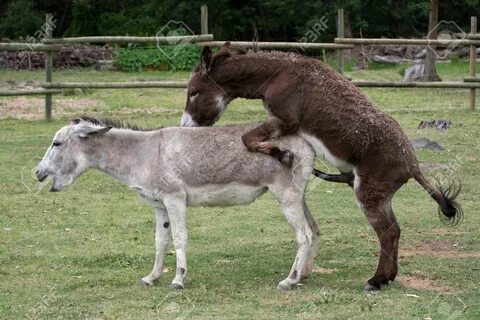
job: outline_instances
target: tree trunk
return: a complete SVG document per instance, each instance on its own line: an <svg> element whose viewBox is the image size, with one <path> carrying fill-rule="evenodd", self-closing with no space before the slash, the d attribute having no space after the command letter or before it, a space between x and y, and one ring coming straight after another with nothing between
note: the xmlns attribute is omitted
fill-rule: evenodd
<svg viewBox="0 0 480 320"><path fill-rule="evenodd" d="M435 53L436 46L430 45L427 48L423 78L424 81L441 81L441 80L437 73L435 64L436 60L436 51ZM429 26L429 39L437 39L438 29L436 28L438 23L438 8L439 0L430 0Z"/></svg>
<svg viewBox="0 0 480 320"><path fill-rule="evenodd" d="M345 11L344 16L344 34L345 38L352 38L351 22L350 15L349 11Z"/></svg>

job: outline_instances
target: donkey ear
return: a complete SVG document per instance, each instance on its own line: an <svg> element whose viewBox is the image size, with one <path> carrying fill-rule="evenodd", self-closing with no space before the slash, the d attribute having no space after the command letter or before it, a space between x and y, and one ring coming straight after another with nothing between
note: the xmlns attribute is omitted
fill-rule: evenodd
<svg viewBox="0 0 480 320"><path fill-rule="evenodd" d="M75 125L80 123L81 121L81 119L79 118L74 118L76 119L72 119L70 123L71 125Z"/></svg>
<svg viewBox="0 0 480 320"><path fill-rule="evenodd" d="M226 52L230 51L230 47L231 47L230 41L226 41L228 42L225 42L221 48L222 51L228 51Z"/></svg>
<svg viewBox="0 0 480 320"><path fill-rule="evenodd" d="M201 53L201 63L202 73L207 73L210 71L212 62L212 52L209 46L204 46Z"/></svg>
<svg viewBox="0 0 480 320"><path fill-rule="evenodd" d="M100 136L105 134L113 128L111 127L102 127L96 126L86 125L80 127L77 132L80 138L86 138L90 136L98 135Z"/></svg>

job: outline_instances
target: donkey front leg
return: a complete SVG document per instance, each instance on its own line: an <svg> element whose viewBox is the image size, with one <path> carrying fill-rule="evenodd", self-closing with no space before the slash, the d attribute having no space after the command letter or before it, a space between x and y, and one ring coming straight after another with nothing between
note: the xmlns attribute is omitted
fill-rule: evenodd
<svg viewBox="0 0 480 320"><path fill-rule="evenodd" d="M292 167L294 155L290 150L282 149L275 144L266 140L282 136L297 129L297 126L293 124L288 124L278 118L273 117L267 120L259 126L243 135L241 139L250 152L260 152L274 157L290 169Z"/></svg>
<svg viewBox="0 0 480 320"><path fill-rule="evenodd" d="M161 277L163 269L163 261L166 250L170 242L171 237L170 234L170 221L166 209L155 207L156 219L156 229L155 238L156 252L154 265L151 273L147 276L141 279L141 283L148 286L152 286L154 282Z"/></svg>
<svg viewBox="0 0 480 320"><path fill-rule="evenodd" d="M176 197L174 198L169 198L164 200L164 204L168 212L168 215L170 219L173 242L176 252L176 275L170 286L173 289L183 289L183 282L187 273L187 263L186 252L188 233L187 235L186 212L186 198Z"/></svg>

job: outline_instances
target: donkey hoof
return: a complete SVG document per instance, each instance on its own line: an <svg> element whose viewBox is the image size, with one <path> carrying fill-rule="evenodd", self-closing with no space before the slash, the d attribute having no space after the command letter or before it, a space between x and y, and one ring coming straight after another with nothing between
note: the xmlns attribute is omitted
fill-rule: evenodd
<svg viewBox="0 0 480 320"><path fill-rule="evenodd" d="M371 294L375 294L379 292L380 288L369 283L365 283L367 284L364 287L364 291L367 293Z"/></svg>
<svg viewBox="0 0 480 320"><path fill-rule="evenodd" d="M288 285L284 284L280 282L277 286L277 290L283 291L287 291L291 289L292 288Z"/></svg>
<svg viewBox="0 0 480 320"><path fill-rule="evenodd" d="M284 150L280 152L278 159L280 162L288 168L291 168L293 164L294 156L293 152L292 152L289 150Z"/></svg>
<svg viewBox="0 0 480 320"><path fill-rule="evenodd" d="M184 288L183 285L176 283L171 283L169 287L171 288L169 289L179 290Z"/></svg>
<svg viewBox="0 0 480 320"><path fill-rule="evenodd" d="M149 287L153 286L153 282L152 282L145 280L143 278L139 280L139 284L142 286Z"/></svg>

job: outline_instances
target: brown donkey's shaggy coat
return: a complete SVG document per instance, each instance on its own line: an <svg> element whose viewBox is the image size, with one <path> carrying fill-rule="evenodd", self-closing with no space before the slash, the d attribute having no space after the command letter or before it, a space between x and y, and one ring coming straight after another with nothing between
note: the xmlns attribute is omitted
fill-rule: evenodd
<svg viewBox="0 0 480 320"><path fill-rule="evenodd" d="M461 218L462 210L454 200L460 190L452 186L446 189L432 186L420 172L414 150L408 138L395 120L377 107L350 81L320 61L292 53L274 52L250 52L243 54L232 54L228 43L214 56L208 47L203 49L201 60L188 84L187 105L181 122L185 126L212 125L220 116L230 101L238 97L250 99L261 99L271 118L243 136L242 140L250 151L268 154L276 158L287 166L291 166L293 157L291 152L276 145L271 139L289 133L297 133L313 146L317 155L339 169L343 175L326 175L317 171L317 175L331 181L347 182L353 186L359 205L379 237L381 250L378 267L373 277L368 279L366 290L376 290L396 278L400 229L392 210L391 200L395 192L412 177L438 202L440 211L446 219L455 223Z"/></svg>

